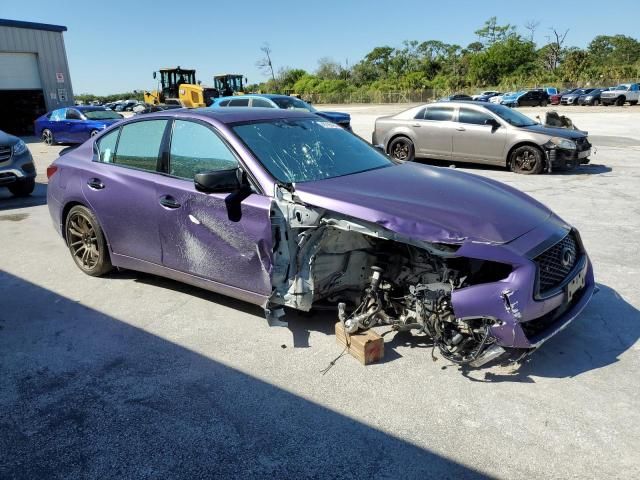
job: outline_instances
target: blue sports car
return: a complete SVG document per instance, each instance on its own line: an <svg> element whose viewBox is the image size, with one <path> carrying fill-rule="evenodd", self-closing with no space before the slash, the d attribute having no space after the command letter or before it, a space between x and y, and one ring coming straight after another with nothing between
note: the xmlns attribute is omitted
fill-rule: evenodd
<svg viewBox="0 0 640 480"><path fill-rule="evenodd" d="M327 111L318 111L311 105L299 98L287 95L273 94L250 94L246 95L232 96L216 98L210 108L227 107L251 107L274 108L304 111L311 112L339 125L350 132L351 128L350 122L351 118L348 113Z"/></svg>
<svg viewBox="0 0 640 480"><path fill-rule="evenodd" d="M57 143L82 143L124 117L118 113L102 107L94 106L75 106L55 110L40 117L35 120L35 134L41 137L44 143L51 145Z"/></svg>

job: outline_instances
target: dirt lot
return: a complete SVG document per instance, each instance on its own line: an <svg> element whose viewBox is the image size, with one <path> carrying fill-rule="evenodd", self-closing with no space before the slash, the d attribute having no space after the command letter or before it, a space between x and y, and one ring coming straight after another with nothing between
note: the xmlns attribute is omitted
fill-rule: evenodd
<svg viewBox="0 0 640 480"><path fill-rule="evenodd" d="M82 275L51 226L45 202L46 185L42 175L36 194L26 201L12 199L0 191L0 284L3 306L0 312L0 478L364 478L637 478L640 474L640 403L639 396L640 276L640 107L562 108L580 128L588 130L598 150L590 165L570 174L519 176L501 169L457 166L520 188L578 227L595 266L600 291L577 321L550 341L523 366L464 371L432 356L419 337L387 334L385 362L364 368L352 358L343 356L324 377L320 372L340 351L332 334L333 315L289 316L289 328L269 328L259 309L201 290L151 276L124 271L99 280ZM355 132L369 140L375 118L407 106L327 106L352 113ZM41 174L60 149L31 141L30 146ZM522 109L533 117L543 109Z"/></svg>

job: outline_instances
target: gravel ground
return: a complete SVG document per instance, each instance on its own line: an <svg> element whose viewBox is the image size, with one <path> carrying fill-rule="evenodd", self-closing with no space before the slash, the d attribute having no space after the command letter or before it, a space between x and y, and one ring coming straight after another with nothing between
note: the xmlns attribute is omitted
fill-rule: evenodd
<svg viewBox="0 0 640 480"><path fill-rule="evenodd" d="M99 279L84 276L74 265L61 240L54 233L45 203L46 179L41 175L34 197L16 201L0 190L0 288L3 307L0 311L0 478L456 478L637 478L640 474L640 422L638 338L640 334L640 249L637 237L640 227L640 107L608 108L567 107L558 110L569 114L579 127L589 131L598 150L590 165L570 174L519 176L498 168L457 167L513 185L542 201L579 228L594 263L600 290L578 321L550 341L523 366L465 371L440 359L433 363L429 350L417 337L387 334L384 362L364 368L349 356L342 357L325 376L319 372L341 352L332 334L335 318L330 314L289 315L289 328L269 328L258 308L198 289L148 275L123 272ZM355 131L369 140L375 118L401 110L407 106L336 105L325 108L351 112ZM30 146L41 174L61 147L47 147L31 139ZM543 109L522 109L533 117Z"/></svg>

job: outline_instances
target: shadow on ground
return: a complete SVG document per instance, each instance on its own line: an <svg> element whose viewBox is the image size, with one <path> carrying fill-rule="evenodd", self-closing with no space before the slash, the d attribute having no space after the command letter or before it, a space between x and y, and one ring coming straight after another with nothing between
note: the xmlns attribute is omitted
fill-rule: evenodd
<svg viewBox="0 0 640 480"><path fill-rule="evenodd" d="M548 341L539 349L519 364L512 364L506 368L493 365L480 369L462 368L443 359L436 350L432 352L433 343L425 335L414 335L410 332L395 332L387 331L382 333L385 340L384 364L401 358L408 349L422 349L426 360L431 361L434 354L440 368L459 368L463 374L473 381L494 382L506 381L517 382L535 382L534 377L564 378L571 377L616 363L621 355L635 344L640 337L640 311L626 301L614 290L599 283L600 289L580 316L567 328ZM137 281L196 296L254 316L260 321L264 321L264 311L259 307L168 279L134 272L113 273L116 277L133 278ZM314 311L307 313L287 309L285 318L291 331L294 348L308 348L311 331L333 336L337 315L337 311Z"/></svg>
<svg viewBox="0 0 640 480"><path fill-rule="evenodd" d="M47 201L46 194L47 196L47 184L36 182L35 190L29 197L14 197L7 188L0 187L0 212L10 210L36 206L45 205Z"/></svg>
<svg viewBox="0 0 640 480"><path fill-rule="evenodd" d="M239 478L482 478L480 473L255 378L12 275L0 271L0 281L3 287L3 308L0 314L0 478Z"/></svg>
<svg viewBox="0 0 640 480"><path fill-rule="evenodd" d="M500 171L509 172L507 168L494 165L486 165L474 163L456 162L433 159L419 159L417 162L429 165L443 167L448 167L463 168L468 170L489 171ZM612 168L605 165L597 164L588 164L586 165L582 165L572 170L564 171L558 170L553 172L549 175L594 175L608 173L612 171Z"/></svg>

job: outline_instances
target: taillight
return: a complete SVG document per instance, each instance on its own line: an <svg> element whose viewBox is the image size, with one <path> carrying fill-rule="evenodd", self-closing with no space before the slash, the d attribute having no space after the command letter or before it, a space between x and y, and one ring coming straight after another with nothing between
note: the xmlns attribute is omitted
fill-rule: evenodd
<svg viewBox="0 0 640 480"><path fill-rule="evenodd" d="M57 172L58 168L58 167L54 165L50 165L49 167L48 165L46 172L48 180L49 179Z"/></svg>

